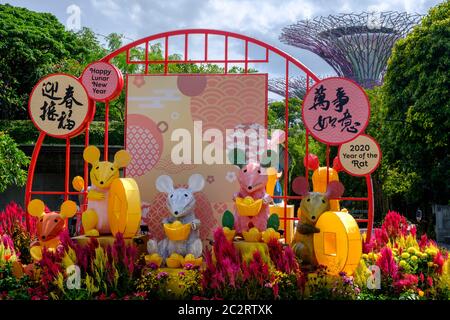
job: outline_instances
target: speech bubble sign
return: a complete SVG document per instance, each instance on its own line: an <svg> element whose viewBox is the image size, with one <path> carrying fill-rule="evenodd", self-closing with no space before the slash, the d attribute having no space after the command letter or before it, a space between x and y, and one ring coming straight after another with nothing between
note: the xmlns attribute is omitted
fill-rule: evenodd
<svg viewBox="0 0 450 320"><path fill-rule="evenodd" d="M370 115L370 106L368 98L364 90L357 84L353 81L345 78L331 77L316 83L306 95L302 107L302 118L306 127L314 138L319 141L331 145L338 145L352 140L364 131L368 124Z"/></svg>
<svg viewBox="0 0 450 320"><path fill-rule="evenodd" d="M119 95L123 87L124 82L122 73L113 65L103 61L99 61L90 64L86 67L81 76L81 81L85 87L90 98L96 101L105 102L113 99Z"/></svg>
<svg viewBox="0 0 450 320"><path fill-rule="evenodd" d="M339 160L345 172L354 176L364 176L372 173L376 170L380 163L382 154L381 155L381 150L379 145L375 139L368 135L362 134L353 140L340 146L338 152Z"/></svg>

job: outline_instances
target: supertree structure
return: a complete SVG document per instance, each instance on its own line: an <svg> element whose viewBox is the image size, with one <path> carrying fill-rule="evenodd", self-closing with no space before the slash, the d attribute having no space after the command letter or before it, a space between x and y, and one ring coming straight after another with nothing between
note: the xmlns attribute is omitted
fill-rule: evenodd
<svg viewBox="0 0 450 320"><path fill-rule="evenodd" d="M303 99L306 92L306 77L295 77L289 79L289 98L296 98ZM268 90L281 96L285 96L286 84L285 78L272 78L274 79L269 79L268 84ZM312 83L309 85L312 86Z"/></svg>
<svg viewBox="0 0 450 320"><path fill-rule="evenodd" d="M331 15L324 17L317 17L311 20L302 20L283 29L280 39L284 43L308 50L318 55L331 65L339 76L346 77L354 80L367 89L377 85L381 85L388 60L391 53L394 43L399 39L404 37L421 20L422 16L418 14L411 14L404 12L390 12L372 13L365 12L357 14L353 13L347 14Z"/></svg>

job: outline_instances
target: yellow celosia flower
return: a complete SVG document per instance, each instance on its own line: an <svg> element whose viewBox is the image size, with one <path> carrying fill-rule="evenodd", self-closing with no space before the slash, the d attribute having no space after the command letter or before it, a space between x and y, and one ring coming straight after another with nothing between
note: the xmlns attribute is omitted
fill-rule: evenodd
<svg viewBox="0 0 450 320"><path fill-rule="evenodd" d="M399 262L399 266L404 268L407 264L408 263L404 260L402 260Z"/></svg>

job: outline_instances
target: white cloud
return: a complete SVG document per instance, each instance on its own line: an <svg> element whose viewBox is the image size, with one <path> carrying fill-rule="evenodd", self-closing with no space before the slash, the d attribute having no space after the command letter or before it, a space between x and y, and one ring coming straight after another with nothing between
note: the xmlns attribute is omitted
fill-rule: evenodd
<svg viewBox="0 0 450 320"><path fill-rule="evenodd" d="M135 40L157 33L179 29L196 28L217 29L237 32L261 40L277 47L298 58L318 75L332 74L332 70L323 60L310 52L280 43L278 39L283 27L302 19L333 14L368 11L406 11L412 13L416 12L424 14L442 0L267 0L90 0L70 0L81 7L83 14L81 23L99 33L104 35L114 32L124 34L127 42L131 39ZM38 11L53 12L64 24L67 19L66 9L67 5L53 0L6 0L11 4L26 7ZM230 49L236 51L234 47L230 45ZM269 71L275 73L278 71L274 69ZM211 52L219 49L213 48Z"/></svg>
<svg viewBox="0 0 450 320"><path fill-rule="evenodd" d="M121 16L121 8L119 3L115 0L91 0L91 3L94 8L98 10L104 15L110 18L116 18Z"/></svg>
<svg viewBox="0 0 450 320"><path fill-rule="evenodd" d="M206 6L200 11L199 18L195 23L198 26L206 26L218 29L222 28L256 32L266 34L273 31L273 29L283 24L292 23L301 18L309 18L315 13L315 7L312 3L308 2L301 3L295 0L279 2L274 0L266 1L254 1L248 0L244 1L234 0L225 1L221 0L210 0Z"/></svg>

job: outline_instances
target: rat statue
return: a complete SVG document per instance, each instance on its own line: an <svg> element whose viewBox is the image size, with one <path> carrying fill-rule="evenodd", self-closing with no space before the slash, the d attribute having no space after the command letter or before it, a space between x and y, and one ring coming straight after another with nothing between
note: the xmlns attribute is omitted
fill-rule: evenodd
<svg viewBox="0 0 450 320"><path fill-rule="evenodd" d="M196 218L194 211L195 203L196 203L194 193L201 191L204 187L205 181L202 175L198 174L192 174L188 181L188 188L184 188L180 187L175 189L172 178L166 175L159 176L155 183L158 191L167 193L167 206L171 215L163 220L163 226L167 237L157 243L154 239L149 240L147 244L147 251L152 254L155 261L159 259L153 255L157 253L168 266L170 260L182 259L181 264L188 255L196 265L201 263L202 249L202 242L199 235L200 220Z"/></svg>
<svg viewBox="0 0 450 320"><path fill-rule="evenodd" d="M318 233L321 231L315 226L320 216L325 212L330 210L330 199L341 197L344 191L344 187L339 181L333 181L329 183L325 192L310 192L308 180L304 177L297 177L292 184L293 191L303 197L300 206L301 215L292 244L291 244L296 256L300 258L304 264L317 265L317 262L314 251L313 238L314 233Z"/></svg>

